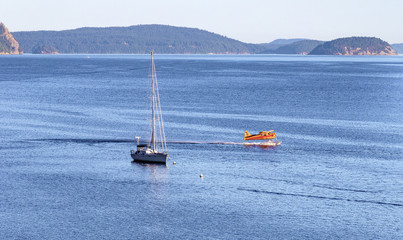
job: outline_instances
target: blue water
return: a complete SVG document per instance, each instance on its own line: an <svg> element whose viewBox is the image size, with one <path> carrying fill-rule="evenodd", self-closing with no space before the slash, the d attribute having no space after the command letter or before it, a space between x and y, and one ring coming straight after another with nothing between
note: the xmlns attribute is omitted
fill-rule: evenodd
<svg viewBox="0 0 403 240"><path fill-rule="evenodd" d="M150 63L148 55L116 55L0 56L0 239L403 239L403 56L384 57L288 56L253 55L243 56L157 55L155 59L167 141L201 143L167 143L171 158L166 166L131 164L130 150L135 147L134 136L149 137L149 86L147 78ZM265 149L240 145L205 144L207 142L242 142L243 131L255 132L273 129L283 144L277 147Z"/></svg>

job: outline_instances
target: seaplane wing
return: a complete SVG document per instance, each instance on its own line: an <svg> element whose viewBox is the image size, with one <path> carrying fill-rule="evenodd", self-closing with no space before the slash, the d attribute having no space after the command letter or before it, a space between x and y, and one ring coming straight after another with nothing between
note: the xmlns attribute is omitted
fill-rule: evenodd
<svg viewBox="0 0 403 240"><path fill-rule="evenodd" d="M261 140L274 139L276 138L276 134L273 129L269 131L263 131L259 132L259 134L252 135L247 131L245 131L244 138L244 140Z"/></svg>

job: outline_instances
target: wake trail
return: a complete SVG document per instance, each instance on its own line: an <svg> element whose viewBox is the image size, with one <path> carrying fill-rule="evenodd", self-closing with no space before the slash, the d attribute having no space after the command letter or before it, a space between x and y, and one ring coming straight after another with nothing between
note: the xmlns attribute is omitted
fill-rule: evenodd
<svg viewBox="0 0 403 240"><path fill-rule="evenodd" d="M385 205L399 207L403 207L403 203L397 203L378 201L371 200L355 199L343 198L339 197L335 197L323 196L306 194L292 193L277 192L271 191L267 191L254 189L242 188L238 188L238 190L242 191L246 191L250 192L267 194L276 195L288 196L299 197L311 198L320 199L330 200L341 201L353 202L362 203L376 204L381 205Z"/></svg>
<svg viewBox="0 0 403 240"><path fill-rule="evenodd" d="M172 141L167 141L167 143L174 144L205 144L228 145L236 145L257 146L276 146L281 144L281 141L258 142L237 142L215 141L196 141L176 140L170 140ZM80 139L76 138L70 139L54 138L50 138L52 139L26 139L26 141L47 142L63 142L68 143L66 142L77 143L128 143L133 142L131 143L136 143L136 140L128 139Z"/></svg>

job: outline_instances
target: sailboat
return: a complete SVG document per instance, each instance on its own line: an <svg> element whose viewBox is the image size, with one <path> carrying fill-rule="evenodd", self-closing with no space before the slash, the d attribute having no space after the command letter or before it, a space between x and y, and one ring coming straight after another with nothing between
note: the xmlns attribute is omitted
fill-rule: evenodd
<svg viewBox="0 0 403 240"><path fill-rule="evenodd" d="M131 150L131 156L134 162L141 162L156 163L165 164L168 157L168 151L167 153L165 134L163 123L161 108L160 100L159 96L158 85L155 67L154 62L153 52L151 52L151 69L152 101L152 119L151 138L150 142L145 144L141 144L137 136L137 151Z"/></svg>

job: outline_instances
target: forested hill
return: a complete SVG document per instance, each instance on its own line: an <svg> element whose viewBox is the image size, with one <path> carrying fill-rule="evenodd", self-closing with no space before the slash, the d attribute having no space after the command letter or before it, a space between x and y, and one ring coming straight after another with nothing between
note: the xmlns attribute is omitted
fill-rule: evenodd
<svg viewBox="0 0 403 240"><path fill-rule="evenodd" d="M137 25L128 27L82 28L72 30L56 31L37 31L13 32L14 36L23 48L25 52L31 53L37 49L51 49L56 52L63 53L81 53L114 54L123 53L128 54L147 53L152 50L159 53L185 54L231 53L237 54L248 53L255 53L263 51L263 46L245 43L206 31L193 28L178 27L163 25Z"/></svg>
<svg viewBox="0 0 403 240"><path fill-rule="evenodd" d="M341 38L326 42L318 46L311 51L309 55L396 55L396 53L390 45L386 42L378 38L372 37L351 37L347 38Z"/></svg>

